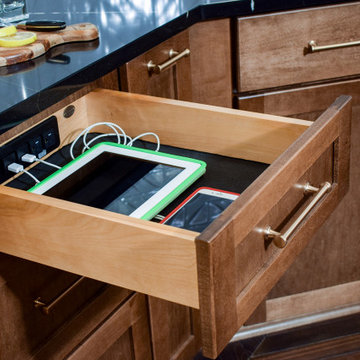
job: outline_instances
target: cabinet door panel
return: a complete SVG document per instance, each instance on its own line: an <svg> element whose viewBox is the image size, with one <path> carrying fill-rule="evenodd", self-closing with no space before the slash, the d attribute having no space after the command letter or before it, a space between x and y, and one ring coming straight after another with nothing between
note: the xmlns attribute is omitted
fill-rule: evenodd
<svg viewBox="0 0 360 360"><path fill-rule="evenodd" d="M231 47L230 19L223 19L211 21L203 22L193 25L189 30L191 56L190 57L191 65L192 101L199 103L227 107L232 107L232 71L231 58L232 60Z"/></svg>

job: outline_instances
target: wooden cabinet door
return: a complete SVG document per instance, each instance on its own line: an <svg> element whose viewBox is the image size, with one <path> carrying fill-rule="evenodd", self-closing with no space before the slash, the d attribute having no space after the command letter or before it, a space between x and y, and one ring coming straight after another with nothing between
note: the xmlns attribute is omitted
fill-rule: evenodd
<svg viewBox="0 0 360 360"><path fill-rule="evenodd" d="M165 41L159 45L122 66L120 70L121 86L122 90L141 94L145 94L173 99L188 100L192 100L190 57L183 52L189 49L189 34L187 30ZM181 58L158 72L149 68L149 64L158 65L162 65L175 57L174 52L181 54L185 54Z"/></svg>

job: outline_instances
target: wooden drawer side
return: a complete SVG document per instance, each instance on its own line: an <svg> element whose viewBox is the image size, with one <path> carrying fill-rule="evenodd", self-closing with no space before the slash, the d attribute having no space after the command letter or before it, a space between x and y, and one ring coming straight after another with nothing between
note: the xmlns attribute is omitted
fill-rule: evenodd
<svg viewBox="0 0 360 360"><path fill-rule="evenodd" d="M267 163L271 163L291 145L312 123L308 121L242 111L212 106L158 98L142 95L124 93L105 90L97 90L87 95L89 124L94 123L102 119L114 122L124 127L131 137L147 131L151 131L157 133L162 144L183 148ZM148 141L154 141L150 136Z"/></svg>
<svg viewBox="0 0 360 360"><path fill-rule="evenodd" d="M203 349L205 355L215 358L237 330L253 312L283 273L290 265L311 237L343 197L348 187L349 165L349 142L351 109L349 97L340 97L318 120L243 193L241 197L216 220L196 239ZM272 211L279 211L287 206L280 206L284 198L289 197L287 193L297 184L304 184L303 174L317 168L322 161L322 157L330 163L331 169L326 171L323 181L332 179L332 187L294 232L285 248L277 250L272 243L269 247L270 254L265 257L251 280L238 287L237 267L239 263L236 257L236 249L240 246L252 246L254 239L265 245L263 231L257 226L262 225L261 221ZM297 217L291 216L288 222L289 224ZM292 210L285 209L287 214Z"/></svg>

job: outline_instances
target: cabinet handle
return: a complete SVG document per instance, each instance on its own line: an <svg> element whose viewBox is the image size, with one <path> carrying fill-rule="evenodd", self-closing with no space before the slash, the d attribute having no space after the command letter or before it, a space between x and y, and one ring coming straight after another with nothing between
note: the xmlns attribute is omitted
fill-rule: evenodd
<svg viewBox="0 0 360 360"><path fill-rule="evenodd" d="M355 41L343 43L326 45L321 46L317 45L316 41L312 40L310 42L309 40L307 51L309 53L313 53L328 50L340 48L344 48L354 46L360 45L360 41Z"/></svg>
<svg viewBox="0 0 360 360"><path fill-rule="evenodd" d="M86 278L84 277L80 277L74 282L59 295L53 300L48 304L44 303L41 299L41 297L39 297L33 301L34 305L35 308L39 308L45 315L49 315L50 311L65 297L78 285Z"/></svg>
<svg viewBox="0 0 360 360"><path fill-rule="evenodd" d="M320 189L312 186L310 184L306 184L304 189L305 193L312 192L316 192L317 194L304 210L302 212L299 216L288 229L283 235L279 232L272 230L269 225L264 231L264 236L266 240L272 240L277 247L282 248L286 246L289 237L295 230L307 215L315 206L325 194L331 187L331 185L329 182L325 182Z"/></svg>
<svg viewBox="0 0 360 360"><path fill-rule="evenodd" d="M148 62L147 67L149 72L159 74L171 66L179 60L190 55L190 50L186 49L180 53L171 49L169 52L169 59L165 62L161 64L157 65L151 60Z"/></svg>

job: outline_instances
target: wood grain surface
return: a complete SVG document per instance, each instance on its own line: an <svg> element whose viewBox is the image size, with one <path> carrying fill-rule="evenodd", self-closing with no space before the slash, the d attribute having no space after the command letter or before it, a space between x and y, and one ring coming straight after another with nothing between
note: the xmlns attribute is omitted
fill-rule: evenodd
<svg viewBox="0 0 360 360"><path fill-rule="evenodd" d="M62 44L74 42L81 42L94 40L99 37L98 29L95 25L88 23L81 23L68 26L63 30L48 32L37 32L33 31L37 36L37 40L33 43L25 46L8 48L6 47L0 47L0 66L4 66L11 65L27 61L39 57L55 46ZM18 29L18 33L24 30Z"/></svg>
<svg viewBox="0 0 360 360"><path fill-rule="evenodd" d="M315 53L307 53L306 49L310 40L314 40L320 45L328 45L339 44L360 39L358 23L360 4L356 3L325 7L300 11L292 11L266 15L238 18L237 57L237 90L241 92L308 82L346 76L359 73L360 69L359 63L360 47L356 46L336 49Z"/></svg>

